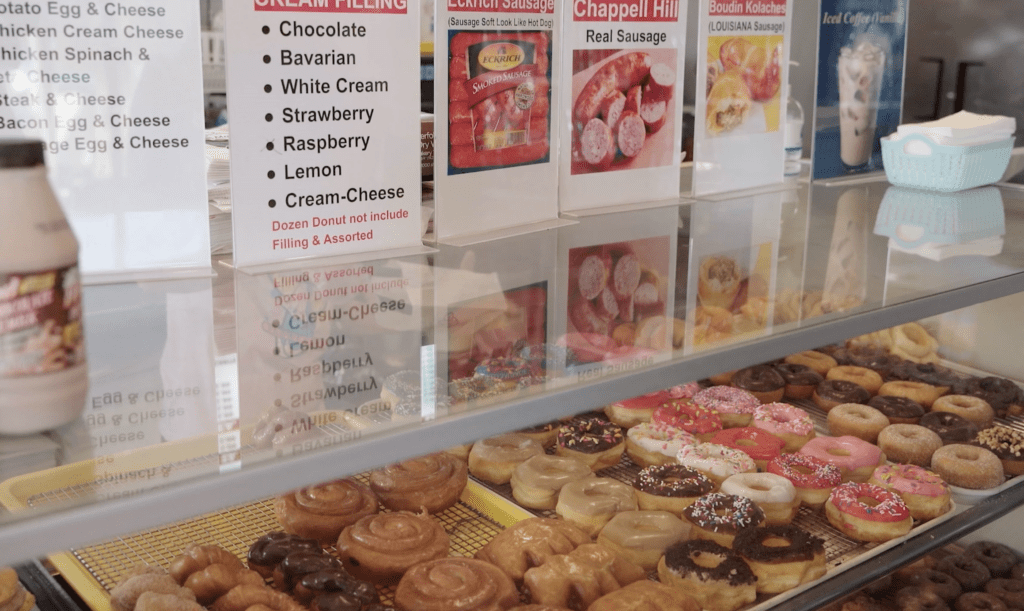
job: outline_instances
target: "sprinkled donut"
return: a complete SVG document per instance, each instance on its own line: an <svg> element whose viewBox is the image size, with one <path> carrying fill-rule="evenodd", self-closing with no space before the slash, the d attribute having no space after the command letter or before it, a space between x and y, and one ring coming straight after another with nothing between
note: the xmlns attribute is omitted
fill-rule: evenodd
<svg viewBox="0 0 1024 611"><path fill-rule="evenodd" d="M596 418L584 418L562 426L557 434L556 454L577 458L589 466L595 471L618 464L625 447L623 430L618 426Z"/></svg>
<svg viewBox="0 0 1024 611"><path fill-rule="evenodd" d="M949 486L936 474L917 465L894 464L877 466L868 483L881 486L896 493L902 498L915 519L924 520L935 518L948 512L951 507Z"/></svg>
<svg viewBox="0 0 1024 611"><path fill-rule="evenodd" d="M698 405L718 412L724 427L749 426L754 410L762 404L754 395L742 389L729 386L714 386L697 392L693 397L693 401Z"/></svg>
<svg viewBox="0 0 1024 611"><path fill-rule="evenodd" d="M906 505L896 493L879 486L865 483L847 482L833 489L825 506L826 516L831 524L847 536L861 541L874 542L883 542L907 534L912 527L912 517Z"/></svg>
<svg viewBox="0 0 1024 611"><path fill-rule="evenodd" d="M717 444L742 451L752 459L761 471L765 468L769 460L780 455L786 442L781 438L759 428L751 427L741 427L720 430L711 438L710 443Z"/></svg>
<svg viewBox="0 0 1024 611"><path fill-rule="evenodd" d="M799 453L811 456L833 464L839 468L843 475L843 481L865 482L870 476L876 466L885 462L885 456L878 447L859 438L847 435L839 437L817 437L811 440L800 449Z"/></svg>
<svg viewBox="0 0 1024 611"><path fill-rule="evenodd" d="M654 423L672 426L679 428L694 435L703 441L708 440L714 433L723 428L722 421L716 410L701 406L688 399L679 399L662 405L654 410L651 421Z"/></svg>
<svg viewBox="0 0 1024 611"><path fill-rule="evenodd" d="M781 438L785 443L783 452L795 452L815 436L814 425L809 415L805 410L783 403L770 403L761 406L754 411L753 426Z"/></svg>
<svg viewBox="0 0 1024 611"><path fill-rule="evenodd" d="M639 507L644 510L665 510L678 515L700 497L711 492L714 488L714 483L699 471L677 464L668 464L648 467L640 471L633 483L638 499Z"/></svg>
<svg viewBox="0 0 1024 611"><path fill-rule="evenodd" d="M766 470L770 473L782 476L792 482L802 503L808 507L817 508L824 504L827 499L832 488L842 483L842 474L838 467L825 461L803 454L783 454L769 462Z"/></svg>
<svg viewBox="0 0 1024 611"><path fill-rule="evenodd" d="M684 447L677 453L677 463L692 468L702 473L718 485L728 477L737 473L748 472L753 472L757 469L754 461L744 452L716 444L706 443L702 443Z"/></svg>
<svg viewBox="0 0 1024 611"><path fill-rule="evenodd" d="M680 449L685 446L697 443L696 438L691 434L681 429L667 425L655 423L642 423L628 429L626 436L626 453L634 463L642 467L647 467L652 465L674 463L675 457Z"/></svg>
<svg viewBox="0 0 1024 611"><path fill-rule="evenodd" d="M682 512L682 517L692 525L691 538L710 540L730 549L735 536L743 530L756 528L764 522L765 518L764 512L749 498L721 493L710 493L699 498Z"/></svg>

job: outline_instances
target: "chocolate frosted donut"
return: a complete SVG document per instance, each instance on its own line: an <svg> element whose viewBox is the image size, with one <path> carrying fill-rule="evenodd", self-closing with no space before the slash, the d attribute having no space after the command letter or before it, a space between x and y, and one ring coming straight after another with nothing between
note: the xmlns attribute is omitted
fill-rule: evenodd
<svg viewBox="0 0 1024 611"><path fill-rule="evenodd" d="M623 443L624 439L622 428L609 422L594 418L586 418L563 425L559 430L557 436L558 444L575 451L591 454L603 452Z"/></svg>
<svg viewBox="0 0 1024 611"><path fill-rule="evenodd" d="M915 381L946 389L947 390L961 382L962 378L949 369L929 363L917 363L910 361L902 361L892 369L889 377L894 380Z"/></svg>
<svg viewBox="0 0 1024 611"><path fill-rule="evenodd" d="M976 378L956 384L953 388L953 393L968 395L980 398L988 402L995 411L997 416L1004 417L1011 411L1011 406L1016 406L1012 411L1017 412L1022 402L1022 391L1015 383L1009 380L992 376L994 377Z"/></svg>
<svg viewBox="0 0 1024 611"><path fill-rule="evenodd" d="M276 531L262 536L253 543L248 552L247 558L249 568L255 571L265 578L270 577L274 569L291 553L297 551L321 552L321 545L316 540L304 538L297 535Z"/></svg>
<svg viewBox="0 0 1024 611"><path fill-rule="evenodd" d="M642 492L663 497L698 497L711 492L715 485L705 476L696 470L677 464L667 464L648 467L640 471L633 483L633 487Z"/></svg>
<svg viewBox="0 0 1024 611"><path fill-rule="evenodd" d="M905 397L887 396L878 395L870 399L868 405L882 412L889 420L891 424L918 424L925 412L924 408L918 403Z"/></svg>
<svg viewBox="0 0 1024 611"><path fill-rule="evenodd" d="M982 562L989 570L993 577L1004 577L1009 575L1010 570L1019 560L1015 552L1007 546L999 543L986 541L981 541L970 544L965 550L965 554Z"/></svg>
<svg viewBox="0 0 1024 611"><path fill-rule="evenodd" d="M950 575L959 582L965 591L979 590L985 583L991 579L991 575L987 567L979 561L964 554L960 554L943 558L937 563L936 569Z"/></svg>
<svg viewBox="0 0 1024 611"><path fill-rule="evenodd" d="M1003 464L1004 472L1014 476L1024 474L1024 433L1018 430L1002 426L995 426L981 430L973 440L973 444L988 450L995 454Z"/></svg>
<svg viewBox="0 0 1024 611"><path fill-rule="evenodd" d="M976 426L959 415L948 412L930 412L923 415L918 424L932 430L938 434L945 444L966 443L973 439L979 433Z"/></svg>
<svg viewBox="0 0 1024 611"><path fill-rule="evenodd" d="M960 596L956 601L954 606L956 611L1007 611L1007 606L997 597L984 592L968 592Z"/></svg>
<svg viewBox="0 0 1024 611"><path fill-rule="evenodd" d="M873 370L885 379L891 372L902 360L897 357L889 354L883 349L872 346L861 346L840 350L833 356L840 365L849 365L868 368Z"/></svg>
<svg viewBox="0 0 1024 611"><path fill-rule="evenodd" d="M948 602L954 601L963 591L959 582L950 575L933 569L927 569L924 568L910 572L903 580L909 585L932 591Z"/></svg>
<svg viewBox="0 0 1024 611"><path fill-rule="evenodd" d="M739 370L732 376L732 385L753 394L763 403L775 402L782 399L786 383L781 374L772 367L767 365L758 365Z"/></svg>
<svg viewBox="0 0 1024 611"><path fill-rule="evenodd" d="M1018 579L993 579L985 585L985 592L993 595L1000 599L1008 608L1015 609L1024 609L1024 580Z"/></svg>
<svg viewBox="0 0 1024 611"><path fill-rule="evenodd" d="M744 561L731 549L722 546L712 541L692 539L688 541L677 543L667 548L663 560L665 567L671 572L684 576L696 576L700 582L724 582L733 587L755 584L756 578L748 564ZM723 559L715 566L711 567L700 564L694 559L704 555L715 556Z"/></svg>
<svg viewBox="0 0 1024 611"><path fill-rule="evenodd" d="M850 403L867 404L871 396L867 390L855 383L843 380L823 380L815 390L813 397L816 404L826 411L839 404Z"/></svg>
<svg viewBox="0 0 1024 611"><path fill-rule="evenodd" d="M322 571L339 571L344 572L344 568L340 560L328 554L322 550L315 551L298 551L288 554L275 570L273 575L275 588L283 592L290 593L301 580L301 579L310 574Z"/></svg>
<svg viewBox="0 0 1024 611"><path fill-rule="evenodd" d="M824 554L824 540L792 525L777 525L743 531L738 534L733 543L733 549L742 557L759 562L774 563L809 561L817 554ZM781 539L788 545L770 545L765 542L774 539Z"/></svg>
<svg viewBox="0 0 1024 611"><path fill-rule="evenodd" d="M781 363L774 366L775 370L781 375L785 383L784 397L794 399L805 399L810 397L814 389L823 381L824 377L806 365Z"/></svg>
<svg viewBox="0 0 1024 611"><path fill-rule="evenodd" d="M900 611L949 611L949 607L945 601L933 591L914 586L903 588L896 592L895 601L897 606Z"/></svg>
<svg viewBox="0 0 1024 611"><path fill-rule="evenodd" d="M374 585L364 581L355 580L343 570L324 570L308 574L302 577L294 588L293 596L302 604L309 606L312 601L318 601L318 606L325 611L361 611L364 606L380 602L378 593Z"/></svg>

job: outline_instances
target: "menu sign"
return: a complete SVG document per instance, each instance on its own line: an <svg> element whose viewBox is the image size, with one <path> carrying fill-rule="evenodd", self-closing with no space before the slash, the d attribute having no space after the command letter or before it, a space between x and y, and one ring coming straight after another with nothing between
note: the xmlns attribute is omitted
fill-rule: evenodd
<svg viewBox="0 0 1024 611"><path fill-rule="evenodd" d="M449 0L438 2L435 36L435 210L436 235L441 240L557 219L557 153L558 115L551 110L556 107L561 85L557 57L551 58L557 46L559 8L554 0Z"/></svg>
<svg viewBox="0 0 1024 611"><path fill-rule="evenodd" d="M318 256L417 246L420 242L420 198L418 52L418 10L406 0L252 0L227 3L228 94L231 101L231 162L235 261L242 266Z"/></svg>
<svg viewBox="0 0 1024 611"><path fill-rule="evenodd" d="M682 114L676 93L682 91L685 43L686 0L631 0L610 2L606 0L567 0L566 42L562 55L563 74L571 74L571 95L563 96L561 106L565 126L563 130L571 145L560 149L560 205L564 211L665 199L676 201L679 193L679 169L682 131L676 118Z"/></svg>
<svg viewBox="0 0 1024 611"><path fill-rule="evenodd" d="M879 139L894 132L900 123L902 106L907 4L906 0L822 0L821 6L813 154L813 176L817 179L882 170L882 159Z"/></svg>
<svg viewBox="0 0 1024 611"><path fill-rule="evenodd" d="M81 244L80 266L90 277L128 272L209 268L209 228L204 166L201 68L198 3L174 1L94 2L75 0L48 2L40 1L0 3L0 138L34 138L45 142L50 180Z"/></svg>
<svg viewBox="0 0 1024 611"><path fill-rule="evenodd" d="M697 87L694 153L694 194L701 195L765 186L782 181L784 165L784 142L781 127L785 110L781 84L788 81L788 70L792 0L701 0L698 52L698 75L706 75L705 87Z"/></svg>

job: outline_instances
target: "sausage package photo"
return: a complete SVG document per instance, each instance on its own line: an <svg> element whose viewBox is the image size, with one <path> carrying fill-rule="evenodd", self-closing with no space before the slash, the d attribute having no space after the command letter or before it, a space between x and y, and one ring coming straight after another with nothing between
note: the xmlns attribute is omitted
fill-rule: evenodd
<svg viewBox="0 0 1024 611"><path fill-rule="evenodd" d="M558 119L556 101L560 95L559 58L552 55L558 47L558 6L556 0L449 0L436 4L435 51L435 230L439 241L466 243L513 232L544 228L558 221L557 192Z"/></svg>
<svg viewBox="0 0 1024 611"><path fill-rule="evenodd" d="M685 38L686 0L636 0L612 3L601 0L573 0L565 5L566 34L562 52L563 73L568 81L561 105L563 138L560 153L560 208L569 211L666 200L677 201L679 193L679 164L681 160L682 96Z"/></svg>

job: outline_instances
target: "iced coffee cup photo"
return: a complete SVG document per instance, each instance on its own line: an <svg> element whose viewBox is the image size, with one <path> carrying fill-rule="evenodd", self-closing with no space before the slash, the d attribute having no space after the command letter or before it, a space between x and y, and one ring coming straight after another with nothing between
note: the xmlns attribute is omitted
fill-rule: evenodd
<svg viewBox="0 0 1024 611"><path fill-rule="evenodd" d="M857 168L869 163L876 138L876 123L882 79L886 61L886 53L879 40L858 39L852 47L843 47L838 61L838 82L839 92L841 160L847 168Z"/></svg>

